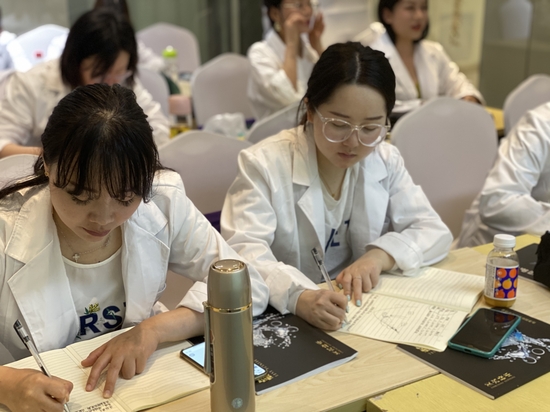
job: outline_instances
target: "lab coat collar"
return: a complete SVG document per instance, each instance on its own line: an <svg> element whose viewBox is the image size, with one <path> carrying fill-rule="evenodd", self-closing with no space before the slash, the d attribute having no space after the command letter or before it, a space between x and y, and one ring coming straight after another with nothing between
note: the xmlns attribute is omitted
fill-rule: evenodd
<svg viewBox="0 0 550 412"><path fill-rule="evenodd" d="M79 328L79 322L71 293L59 244L56 227L52 217L52 209L49 190L45 188L33 188L22 191L22 196L31 195L21 208L11 236L6 247L6 255L24 264L8 281L9 286L39 351L49 350L70 344L75 341ZM159 288L159 279L164 279L170 252L170 248L154 236L167 227L167 219L153 202L146 203L142 202L134 214L122 227L124 239L122 250L122 273L126 296L126 313L124 327L135 324L151 316L151 310L155 302ZM149 250L160 249L161 259L149 259ZM126 245L133 245L129 249Z"/></svg>
<svg viewBox="0 0 550 412"><path fill-rule="evenodd" d="M383 49L386 57L390 62L395 74L396 79L401 83L403 88L407 91L410 96L417 96L417 89L412 79L393 42L385 30L378 40L384 45ZM415 46L414 59L416 63L417 46ZM423 83L419 81L421 86L420 89L422 90Z"/></svg>

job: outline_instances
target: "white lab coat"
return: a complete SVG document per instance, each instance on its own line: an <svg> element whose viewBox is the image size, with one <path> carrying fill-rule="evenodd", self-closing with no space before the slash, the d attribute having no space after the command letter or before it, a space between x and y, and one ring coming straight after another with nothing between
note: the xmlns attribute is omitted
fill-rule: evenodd
<svg viewBox="0 0 550 412"><path fill-rule="evenodd" d="M12 143L27 146L41 146L40 138L45 128L49 117L57 103L71 91L70 87L62 82L60 70L60 61L56 59L37 65L26 73L14 72L7 82L4 92L4 97L0 103L0 151L8 144ZM151 96L137 80L133 89L137 102L144 111L153 130L153 136L158 147L169 141L169 121L163 114L159 103L152 100Z"/></svg>
<svg viewBox="0 0 550 412"><path fill-rule="evenodd" d="M28 355L12 327L16 319L23 320L40 352L62 347L73 343L80 327L62 257L52 212L49 189L43 186L24 190L0 201L0 341L16 359ZM149 203L141 203L135 213L123 224L122 273L126 298L126 312L123 327L134 325L151 316L153 307L165 288L166 274L169 269L196 282L179 304L201 312L207 296L205 278L212 263L220 259L242 259L235 253L186 196L181 178L174 172L160 172L155 180L153 197ZM254 314L262 313L267 305L269 292L259 273L249 266L251 278Z"/></svg>
<svg viewBox="0 0 550 412"><path fill-rule="evenodd" d="M418 78L421 95L419 99L417 88L398 52L382 24L375 21L370 28L356 37L357 41L376 50L384 52L390 63L396 77L396 100L395 112L404 112L419 106L421 102L439 96L447 96L460 99L466 96L473 96L483 103L483 98L479 91L471 84L464 74L460 72L458 66L450 60L440 43L427 40L422 40L416 44L413 58Z"/></svg>
<svg viewBox="0 0 550 412"><path fill-rule="evenodd" d="M318 54L306 40L302 39L302 57L297 59L297 88L294 87L283 69L286 46L277 33L272 28L267 34L264 41L254 43L249 49L247 55L251 65L251 70L247 91L256 120L264 118L302 99L307 89L307 84L314 65L319 58Z"/></svg>
<svg viewBox="0 0 550 412"><path fill-rule="evenodd" d="M458 243L459 247L474 246L492 242L495 234L506 233L516 236L527 233L540 236L550 229L550 103L546 103L528 112L512 130L508 136L501 140L498 157L484 184L482 190L466 213Z"/></svg>
<svg viewBox="0 0 550 412"><path fill-rule="evenodd" d="M323 252L325 241L324 199L317 168L316 147L312 136L300 127L282 132L240 152L239 158L239 172L226 197L221 218L222 234L236 251L252 263L264 278L270 289L270 304L282 312L294 312L299 295L305 289L315 289L322 277L312 258L311 251L314 247ZM412 274L421 266L433 264L447 256L452 240L451 233L430 205L420 187L414 184L404 166L402 157L394 146L382 142L370 155L351 168L350 172L357 175L348 241L352 249L354 261L364 254L369 247L378 247L393 256L399 268Z"/></svg>

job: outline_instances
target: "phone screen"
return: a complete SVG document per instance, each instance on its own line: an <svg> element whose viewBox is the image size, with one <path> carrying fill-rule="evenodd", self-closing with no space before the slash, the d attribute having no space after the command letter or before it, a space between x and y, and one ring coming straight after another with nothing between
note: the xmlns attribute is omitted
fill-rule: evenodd
<svg viewBox="0 0 550 412"><path fill-rule="evenodd" d="M201 342L185 349L181 350L181 356L195 364L195 366L199 367L200 369L204 369L205 342ZM254 375L256 379L266 374L266 370L262 367L254 363Z"/></svg>
<svg viewBox="0 0 550 412"><path fill-rule="evenodd" d="M520 319L517 315L511 314L489 309L481 308L468 319L454 336L449 341L450 346L454 345L475 350L482 352L489 353L502 343L503 339L510 334L517 325Z"/></svg>

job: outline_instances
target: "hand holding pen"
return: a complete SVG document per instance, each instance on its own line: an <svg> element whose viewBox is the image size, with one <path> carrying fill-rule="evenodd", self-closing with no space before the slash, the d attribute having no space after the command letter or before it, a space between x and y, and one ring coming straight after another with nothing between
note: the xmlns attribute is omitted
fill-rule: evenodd
<svg viewBox="0 0 550 412"><path fill-rule="evenodd" d="M10 371L16 379L21 376L20 383L15 386L17 392L14 397L25 392L26 396L21 396L15 401L17 405L23 402L34 405L30 409L35 410L35 409L47 411L61 411L70 412L69 407L64 402L68 397L73 387L72 383L55 377L52 377L40 356L32 340L21 323L18 319L13 325L16 332L35 360L41 371L49 379L39 378L36 375L36 371L30 371L26 369L14 369ZM25 389L24 385L31 386ZM19 409L15 406L14 410Z"/></svg>

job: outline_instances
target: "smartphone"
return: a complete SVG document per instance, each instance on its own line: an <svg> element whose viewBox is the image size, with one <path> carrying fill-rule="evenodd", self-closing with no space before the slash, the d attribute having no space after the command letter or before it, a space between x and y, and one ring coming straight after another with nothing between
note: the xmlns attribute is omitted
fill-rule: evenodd
<svg viewBox="0 0 550 412"><path fill-rule="evenodd" d="M199 369L204 372L205 343L206 342L202 342L181 350L180 355L182 358L186 360ZM262 367L254 362L254 375L255 379L259 379L266 375L267 371Z"/></svg>
<svg viewBox="0 0 550 412"><path fill-rule="evenodd" d="M480 308L470 317L465 321L453 337L449 340L448 345L450 348L486 358L492 357L498 350L509 335L515 330L521 319L519 316L509 313L502 312L497 310L485 308Z"/></svg>

